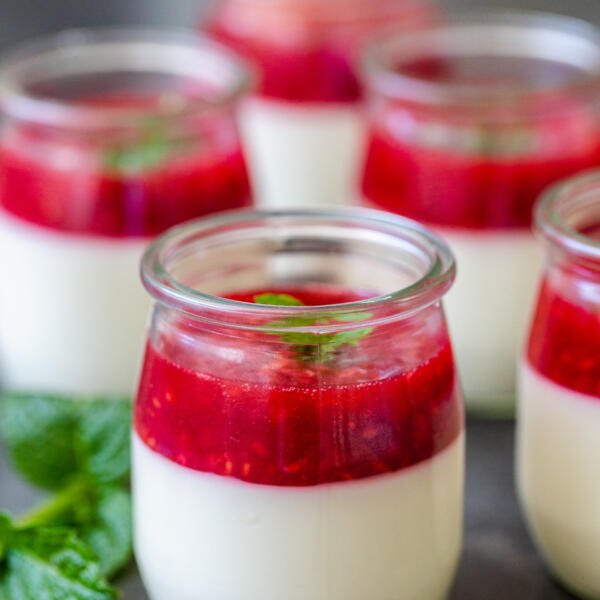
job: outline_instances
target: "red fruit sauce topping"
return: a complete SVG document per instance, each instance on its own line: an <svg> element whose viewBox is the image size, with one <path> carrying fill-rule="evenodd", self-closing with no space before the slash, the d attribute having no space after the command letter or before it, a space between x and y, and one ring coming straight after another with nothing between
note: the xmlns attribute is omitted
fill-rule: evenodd
<svg viewBox="0 0 600 600"><path fill-rule="evenodd" d="M426 0L399 0L393 3L375 0L381 4L379 11L372 9L365 0L339 3L336 10L329 1L315 2L302 14L301 3L290 2L288 10L274 2L276 9L249 8L247 3L230 2L226 9L216 13L207 28L209 33L247 58L259 67L261 95L295 102L352 103L360 99L362 90L355 71L355 65L365 40L376 32L393 24L400 30L417 26L432 20L435 11ZM241 25L240 10L257 13L252 16L243 15L249 22Z"/></svg>
<svg viewBox="0 0 600 600"><path fill-rule="evenodd" d="M192 141L184 147L170 146L168 140L150 140L146 149L133 147L132 153L140 152L142 158L155 151L161 156L144 167L131 170L113 168L107 162L107 157L115 148L81 140L66 139L64 135L41 130L32 126L18 126L6 131L0 143L0 207L14 216L32 223L64 232L121 238L154 236L181 222L223 210L245 207L251 204L250 189L244 160L239 145L235 140L211 146L204 141L199 133L197 143ZM105 101L94 100L86 103L93 106L132 107L132 99L116 101L110 98ZM140 106L148 106L148 99L136 101Z"/></svg>
<svg viewBox="0 0 600 600"><path fill-rule="evenodd" d="M563 104L551 115L533 118L520 124L516 119L511 125L488 128L477 117L452 113L429 112L399 103L385 110L372 125L363 184L364 197L376 207L438 226L479 229L530 228L532 221L532 208L540 194L549 184L600 163L600 133L593 113L575 101ZM401 66L403 73L427 82L463 84L482 83L504 90L507 85L535 81L542 85L566 84L578 75L576 70L543 61L499 61L476 59L447 60L429 58ZM451 136L464 135L470 118L474 127L470 142L455 142ZM445 147L440 146L440 136L446 136Z"/></svg>
<svg viewBox="0 0 600 600"><path fill-rule="evenodd" d="M215 26L209 32L220 40L260 66L261 82L260 92L267 97L299 102L348 103L357 101L361 95L361 88L348 58L340 49L323 47L313 49L275 48L257 41L250 42L238 40L226 31Z"/></svg>
<svg viewBox="0 0 600 600"><path fill-rule="evenodd" d="M565 266L566 271L565 276L552 280L548 277L542 286L528 346L528 358L531 365L542 374L555 382L575 391L600 398L600 264L593 270L572 265ZM594 238L600 241L600 226L592 233Z"/></svg>
<svg viewBox="0 0 600 600"><path fill-rule="evenodd" d="M240 376L242 366L234 365L229 377L211 373L210 361L218 360L213 353L198 361L194 370L181 366L177 353L188 359L193 347L177 348L164 336L148 344L135 413L135 428L142 440L156 452L188 468L254 483L282 486L310 486L324 483L358 479L396 471L428 459L448 446L458 435L462 426L462 409L457 395L453 356L446 336L427 359L408 369L402 369L402 357L398 355L396 371L384 373L374 357L366 358L359 368L342 364L310 365L271 349L254 356L260 366L252 366L252 357L247 356L246 372ZM364 294L287 290L290 294L311 305L324 305L363 299ZM237 294L236 299L251 300L255 293Z"/></svg>

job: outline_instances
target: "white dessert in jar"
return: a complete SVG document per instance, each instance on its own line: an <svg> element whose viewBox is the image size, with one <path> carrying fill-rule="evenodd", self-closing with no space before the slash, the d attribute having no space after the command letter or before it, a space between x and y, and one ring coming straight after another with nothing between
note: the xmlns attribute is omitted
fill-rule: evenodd
<svg viewBox="0 0 600 600"><path fill-rule="evenodd" d="M206 25L209 31L254 62L260 86L242 110L241 126L258 204L270 208L282 208L355 203L364 149L365 122L361 102L362 91L354 72L354 65L366 40L391 27L400 32L411 30L433 20L438 12L428 0L329 0L325 2L310 0L221 0Z"/></svg>
<svg viewBox="0 0 600 600"><path fill-rule="evenodd" d="M0 296L0 382L5 389L49 393L95 395L131 395L135 386L141 358L149 304L137 277L143 250L157 234L179 222L221 210L246 206L250 203L249 184L237 134L234 108L249 84L245 66L225 48L189 33L130 29L105 32L83 31L73 35L61 34L23 48L0 64L0 104L4 118L0 139L0 251L5 258Z"/></svg>

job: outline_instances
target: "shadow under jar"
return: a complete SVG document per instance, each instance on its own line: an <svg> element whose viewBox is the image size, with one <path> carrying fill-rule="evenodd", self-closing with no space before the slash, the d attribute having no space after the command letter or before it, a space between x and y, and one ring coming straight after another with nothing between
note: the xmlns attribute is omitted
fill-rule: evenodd
<svg viewBox="0 0 600 600"><path fill-rule="evenodd" d="M545 187L562 178L597 164L600 158L600 124L597 107L600 97L600 32L592 26L569 18L536 13L477 13L424 32L385 39L372 46L366 55L362 69L368 91L369 145L362 188L364 203L425 222L448 241L460 264L457 283L447 298L448 315L469 409L484 415L511 415L514 409L515 367L533 297L540 260L540 250L531 232L533 203Z"/></svg>
<svg viewBox="0 0 600 600"><path fill-rule="evenodd" d="M534 538L550 569L569 589L587 599L600 599L600 482L598 458L600 454L600 171L565 182L548 192L537 209L537 227L546 242L547 256L535 314L525 355L521 361L519 395L518 438L518 481L521 500Z"/></svg>
<svg viewBox="0 0 600 600"><path fill-rule="evenodd" d="M262 83L254 96L244 104L241 123L259 204L272 207L302 207L308 205L345 204L355 198L364 147L364 119L360 110L362 90L355 71L355 63L366 40L383 29L394 27L396 31L409 31L433 20L438 12L427 0L219 0L205 27L220 39L255 63Z"/></svg>
<svg viewBox="0 0 600 600"><path fill-rule="evenodd" d="M153 237L177 223L220 210L250 205L249 185L233 116L238 99L248 88L248 74L242 63L224 48L208 40L175 31L126 29L67 32L23 47L0 64L0 101L4 122L0 135L0 253L4 257L0 295L0 371L4 387L49 392L96 394L131 394L138 372L149 305L137 274L143 251Z"/></svg>
<svg viewBox="0 0 600 600"><path fill-rule="evenodd" d="M292 600L443 600L451 585L461 549L463 492L463 410L441 299L453 280L454 262L446 246L417 223L371 211L331 212L242 212L191 223L167 234L151 247L143 262L143 280L156 301L134 416L133 475L136 555L145 584L153 599Z"/></svg>

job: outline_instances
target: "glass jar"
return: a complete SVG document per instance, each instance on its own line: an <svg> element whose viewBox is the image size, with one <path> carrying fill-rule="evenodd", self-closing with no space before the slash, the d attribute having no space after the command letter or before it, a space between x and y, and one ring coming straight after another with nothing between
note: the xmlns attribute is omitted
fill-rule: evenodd
<svg viewBox="0 0 600 600"><path fill-rule="evenodd" d="M216 211L247 206L250 202L249 185L236 129L234 109L249 83L247 68L227 50L206 39L177 31L121 30L67 32L20 48L0 65L0 103L5 123L0 133L0 252L5 257L0 295L0 363L2 384L7 388L74 394L131 394L139 367L149 303L136 274L144 249L154 236L182 221Z"/></svg>
<svg viewBox="0 0 600 600"><path fill-rule="evenodd" d="M461 547L463 482L463 411L441 300L453 280L454 262L446 246L417 223L371 211L349 210L334 212L239 212L187 224L161 237L146 254L142 268L145 285L156 301L134 416L133 475L136 556L147 588L154 599L221 597L230 600L304 600L315 597L330 600L383 600L401 595L416 600L444 599L452 582Z"/></svg>
<svg viewBox="0 0 600 600"><path fill-rule="evenodd" d="M243 105L242 128L259 204L275 207L300 207L308 205L344 204L355 198L364 144L364 119L359 109L362 91L354 69L354 63L365 40L387 26L398 31L409 30L432 20L437 13L428 0L219 0L206 26L217 37L255 62L261 75L259 93Z"/></svg>
<svg viewBox="0 0 600 600"><path fill-rule="evenodd" d="M598 461L600 454L600 170L568 181L547 192L537 208L537 227L546 243L546 262L529 340L520 370L518 430L518 481L521 499L531 531L550 569L570 589L586 599L600 599L600 573L597 566L600 553L600 484Z"/></svg>
<svg viewBox="0 0 600 600"><path fill-rule="evenodd" d="M460 371L464 380L467 408L482 415L498 416L514 414L515 367L534 293L534 281L540 265L540 249L531 232L533 203L547 185L598 163L600 159L600 131L598 113L600 94L600 33L595 27L569 18L539 14L476 13L426 31L385 39L373 45L365 55L363 72L368 92L370 134L363 183L363 201L368 205L408 216L426 223L449 242L460 266L457 284L448 297L448 314Z"/></svg>

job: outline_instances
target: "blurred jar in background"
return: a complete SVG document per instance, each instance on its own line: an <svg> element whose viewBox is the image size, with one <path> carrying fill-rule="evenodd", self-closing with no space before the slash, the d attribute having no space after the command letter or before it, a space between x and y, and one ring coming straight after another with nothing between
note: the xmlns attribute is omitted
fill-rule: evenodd
<svg viewBox="0 0 600 600"><path fill-rule="evenodd" d="M518 430L518 479L520 495L532 533L549 567L566 586L583 598L600 599L600 485L599 468L600 446L600 171L568 181L549 191L537 209L537 226L546 241L546 258L543 278L526 352L521 364Z"/></svg>
<svg viewBox="0 0 600 600"><path fill-rule="evenodd" d="M589 24L558 16L484 12L421 32L380 41L368 51L363 67L368 91L370 135L363 185L364 203L428 223L450 243L459 264L458 280L447 301L449 319L469 409L484 415L509 415L513 414L516 363L534 293L540 250L530 230L532 207L537 196L549 183L597 164L600 157L598 102L600 95L600 33Z"/></svg>
<svg viewBox="0 0 600 600"><path fill-rule="evenodd" d="M364 148L364 122L357 107L362 93L353 65L365 40L385 27L398 31L409 30L433 20L435 12L426 0L221 0L206 26L211 32L256 63L262 82L259 94L245 104L242 123L248 158L259 204L277 207L345 203L356 197L359 170Z"/></svg>
<svg viewBox="0 0 600 600"><path fill-rule="evenodd" d="M249 185L234 120L235 103L248 87L248 75L243 65L224 48L196 36L163 31L118 30L101 32L69 32L20 48L0 66L0 99L5 121L0 137L0 254L4 257L0 293L0 363L2 383L6 388L72 393L130 393L134 385L143 342L148 303L137 276L139 259L150 239L171 226L197 216L250 204Z"/></svg>

